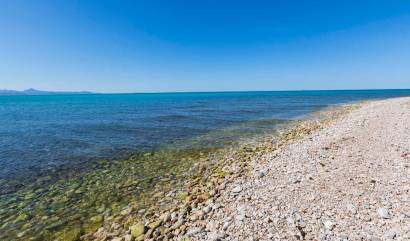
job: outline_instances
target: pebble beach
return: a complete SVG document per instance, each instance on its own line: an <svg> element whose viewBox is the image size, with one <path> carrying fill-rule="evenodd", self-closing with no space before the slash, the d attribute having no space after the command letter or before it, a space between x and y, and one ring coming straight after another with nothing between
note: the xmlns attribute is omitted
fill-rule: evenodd
<svg viewBox="0 0 410 241"><path fill-rule="evenodd" d="M81 240L113 240L117 241L140 240L410 240L410 234L410 114L410 98L395 98L341 106L316 113L317 117L293 125L283 129L277 137L256 145L249 144L223 158L210 167L201 167L201 176L189 182L186 191L174 194L179 199L175 203L159 211L127 210L128 219L116 222L107 223L95 233L81 236Z"/></svg>

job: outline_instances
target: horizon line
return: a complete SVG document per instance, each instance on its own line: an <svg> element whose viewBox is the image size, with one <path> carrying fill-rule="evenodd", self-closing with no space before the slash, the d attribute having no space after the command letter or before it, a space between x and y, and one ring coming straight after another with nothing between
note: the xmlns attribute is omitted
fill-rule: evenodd
<svg viewBox="0 0 410 241"><path fill-rule="evenodd" d="M410 90L410 88L372 88L374 89L368 88L360 88L356 89L298 89L266 90L227 90L205 91L158 91L136 92L97 92L85 90L78 91L66 90L45 90L33 89L40 92L60 93L63 94L65 93L74 95L78 93L83 93L83 95L102 94L112 95L119 94L168 94L199 93L197 94L206 93L230 93L253 92L288 92L319 91L366 91L389 90L397 91L404 90ZM29 89L20 90L4 89L0 89L1 90L23 92L34 88L27 88Z"/></svg>

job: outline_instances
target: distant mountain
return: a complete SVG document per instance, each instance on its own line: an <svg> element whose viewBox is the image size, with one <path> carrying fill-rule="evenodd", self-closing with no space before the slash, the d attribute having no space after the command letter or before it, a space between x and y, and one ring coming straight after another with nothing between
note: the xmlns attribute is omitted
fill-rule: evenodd
<svg viewBox="0 0 410 241"><path fill-rule="evenodd" d="M60 91L62 92L56 91L42 91L31 88L22 91L10 90L4 89L0 89L0 96L5 96L5 95L9 96L22 95L55 95L74 94L91 94L91 92L84 92L86 91L78 92L66 92Z"/></svg>

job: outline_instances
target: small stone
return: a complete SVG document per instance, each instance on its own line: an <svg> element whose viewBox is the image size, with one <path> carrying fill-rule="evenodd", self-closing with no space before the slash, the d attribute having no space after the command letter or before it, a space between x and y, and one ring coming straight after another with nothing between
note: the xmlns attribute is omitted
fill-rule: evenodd
<svg viewBox="0 0 410 241"><path fill-rule="evenodd" d="M186 206L185 204L179 212L180 216L184 216L189 213L192 209L192 207L190 205L186 204Z"/></svg>
<svg viewBox="0 0 410 241"><path fill-rule="evenodd" d="M334 226L333 222L329 220L328 220L324 222L324 225L327 230L332 230Z"/></svg>
<svg viewBox="0 0 410 241"><path fill-rule="evenodd" d="M102 215L99 215L95 216L91 218L90 219L91 222L95 223L99 223L103 221L103 216Z"/></svg>
<svg viewBox="0 0 410 241"><path fill-rule="evenodd" d="M128 234L123 236L124 240L125 241L132 241L132 235Z"/></svg>
<svg viewBox="0 0 410 241"><path fill-rule="evenodd" d="M213 210L217 210L217 209L221 208L221 204L217 203L213 205L212 208Z"/></svg>
<svg viewBox="0 0 410 241"><path fill-rule="evenodd" d="M178 218L178 214L176 212L172 212L170 215L171 220L172 222L176 222Z"/></svg>
<svg viewBox="0 0 410 241"><path fill-rule="evenodd" d="M261 171L262 172L258 172L257 175L258 178L261 178L265 176L265 172Z"/></svg>
<svg viewBox="0 0 410 241"><path fill-rule="evenodd" d="M151 229L155 229L161 225L162 224L162 220L158 220L158 221L153 222L148 225L149 228Z"/></svg>
<svg viewBox="0 0 410 241"><path fill-rule="evenodd" d="M222 227L223 230L227 230L228 228L228 227L232 224L228 221L224 223Z"/></svg>
<svg viewBox="0 0 410 241"><path fill-rule="evenodd" d="M352 204L348 204L346 207L348 211L349 212L353 214L356 214L357 212L357 211L356 207Z"/></svg>
<svg viewBox="0 0 410 241"><path fill-rule="evenodd" d="M210 194L208 192L204 192L206 193L203 193L197 197L197 200L200 202L204 202L211 198Z"/></svg>
<svg viewBox="0 0 410 241"><path fill-rule="evenodd" d="M169 212L167 212L165 213L160 216L160 220L164 221L162 222L167 222L171 220L171 216Z"/></svg>
<svg viewBox="0 0 410 241"><path fill-rule="evenodd" d="M23 231L16 234L18 235L15 235L19 238L21 238L25 235L27 231Z"/></svg>
<svg viewBox="0 0 410 241"><path fill-rule="evenodd" d="M149 229L146 233L144 237L146 238L144 239L150 239L152 236L154 230L153 229Z"/></svg>
<svg viewBox="0 0 410 241"><path fill-rule="evenodd" d="M205 205L210 205L214 203L214 200L212 198L208 199L205 203Z"/></svg>
<svg viewBox="0 0 410 241"><path fill-rule="evenodd" d="M145 236L144 235L140 235L142 236L136 237L134 241L144 241L145 240Z"/></svg>
<svg viewBox="0 0 410 241"><path fill-rule="evenodd" d="M175 230L181 227L185 222L185 220L181 219L179 219L175 224L170 227L172 228L170 229Z"/></svg>
<svg viewBox="0 0 410 241"><path fill-rule="evenodd" d="M200 210L192 214L189 218L190 220L195 221L203 219L205 214L202 210Z"/></svg>
<svg viewBox="0 0 410 241"><path fill-rule="evenodd" d="M195 227L197 228L193 228L189 230L186 234L189 238L190 237L201 232L203 229L202 227Z"/></svg>
<svg viewBox="0 0 410 241"><path fill-rule="evenodd" d="M220 232L214 231L212 233L211 231L208 235L209 240L208 238L208 240L217 241L221 241L225 236L225 234Z"/></svg>
<svg viewBox="0 0 410 241"><path fill-rule="evenodd" d="M205 214L207 214L212 211L212 208L208 206L203 209L203 210Z"/></svg>
<svg viewBox="0 0 410 241"><path fill-rule="evenodd" d="M384 235L387 240L391 240L395 238L397 236L398 232L396 229L391 229L387 231L386 231Z"/></svg>
<svg viewBox="0 0 410 241"><path fill-rule="evenodd" d="M106 209L106 208L107 207L103 206L97 209L98 214L99 213L103 213Z"/></svg>
<svg viewBox="0 0 410 241"><path fill-rule="evenodd" d="M188 202L192 202L193 198L193 197L189 195L190 196L185 197L185 201Z"/></svg>
<svg viewBox="0 0 410 241"><path fill-rule="evenodd" d="M217 226L215 222L211 221L206 224L206 229L209 231L215 231L217 230Z"/></svg>
<svg viewBox="0 0 410 241"><path fill-rule="evenodd" d="M342 241L349 241L349 237L345 235L342 235L338 238Z"/></svg>
<svg viewBox="0 0 410 241"><path fill-rule="evenodd" d="M138 237L144 234L148 231L148 229L145 225L141 224L137 224L135 225L134 225L130 227L131 235L134 237Z"/></svg>
<svg viewBox="0 0 410 241"><path fill-rule="evenodd" d="M26 221L29 217L27 214L23 213L19 215L18 216L16 219L16 221Z"/></svg>
<svg viewBox="0 0 410 241"><path fill-rule="evenodd" d="M110 240L112 241L124 241L124 238L122 237L116 237L112 239Z"/></svg>
<svg viewBox="0 0 410 241"><path fill-rule="evenodd" d="M384 219L388 219L390 217L387 209L383 208L379 208L377 211L379 217Z"/></svg>
<svg viewBox="0 0 410 241"><path fill-rule="evenodd" d="M133 211L132 207L128 207L128 208L123 209L120 214L124 216L131 214L132 210Z"/></svg>
<svg viewBox="0 0 410 241"><path fill-rule="evenodd" d="M233 194L234 193L238 193L242 191L242 187L240 186L236 186L236 187L232 189Z"/></svg>
<svg viewBox="0 0 410 241"><path fill-rule="evenodd" d="M238 215L234 218L239 221L243 221L245 219L245 215Z"/></svg>
<svg viewBox="0 0 410 241"><path fill-rule="evenodd" d="M190 220L195 222L196 221L199 219L198 215L194 214L189 217Z"/></svg>
<svg viewBox="0 0 410 241"><path fill-rule="evenodd" d="M57 240L68 241L76 241L80 239L81 233L81 228L74 228L72 229L63 231L58 233L57 236Z"/></svg>
<svg viewBox="0 0 410 241"><path fill-rule="evenodd" d="M295 222L293 218L291 217L289 217L285 220L290 224L294 224Z"/></svg>

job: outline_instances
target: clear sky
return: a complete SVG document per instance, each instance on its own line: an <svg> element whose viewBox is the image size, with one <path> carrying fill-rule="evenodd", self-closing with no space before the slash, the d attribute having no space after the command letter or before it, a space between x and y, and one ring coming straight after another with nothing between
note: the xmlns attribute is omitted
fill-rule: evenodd
<svg viewBox="0 0 410 241"><path fill-rule="evenodd" d="M325 0L275 1L207 0L201 1L159 0L113 1L61 0L2 0L0 4L0 89L25 89L31 87L46 90L87 90L99 92L137 92L259 90L342 89L385 88L410 88L410 0L347 0L333 1Z"/></svg>

